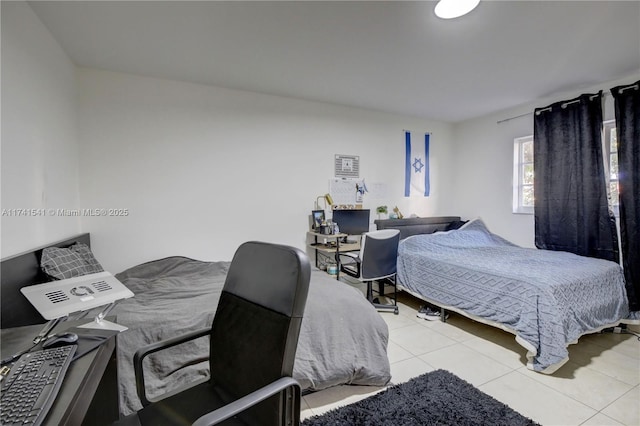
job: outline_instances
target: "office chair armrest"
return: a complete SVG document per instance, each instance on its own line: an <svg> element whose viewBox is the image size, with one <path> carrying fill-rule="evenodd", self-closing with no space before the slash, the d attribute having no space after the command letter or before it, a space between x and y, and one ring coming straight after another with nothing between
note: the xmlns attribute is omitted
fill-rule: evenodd
<svg viewBox="0 0 640 426"><path fill-rule="evenodd" d="M357 262L355 263L359 263L362 261L359 257L359 253L353 253L347 252L345 253L339 253L338 255L339 259L345 258L345 259L350 261L350 263Z"/></svg>
<svg viewBox="0 0 640 426"><path fill-rule="evenodd" d="M294 396L294 401L299 401L301 390L299 383L291 377L283 377L249 394L222 407L204 415L197 419L193 426L215 425L227 419L240 413L270 397L288 388L293 388ZM299 415L299 411L295 406L292 415Z"/></svg>
<svg viewBox="0 0 640 426"><path fill-rule="evenodd" d="M359 253L348 253L340 253L336 258L338 264L341 271L351 276L359 279L361 274L361 264L362 262L359 256ZM355 270L353 269L355 266Z"/></svg>
<svg viewBox="0 0 640 426"><path fill-rule="evenodd" d="M147 398L145 384L143 366L143 360L150 354L200 338L209 335L211 331L211 328L207 328L187 333L173 338L163 340L143 347L137 350L133 358L135 378L136 380L136 389L141 402L143 406L148 406L152 401Z"/></svg>

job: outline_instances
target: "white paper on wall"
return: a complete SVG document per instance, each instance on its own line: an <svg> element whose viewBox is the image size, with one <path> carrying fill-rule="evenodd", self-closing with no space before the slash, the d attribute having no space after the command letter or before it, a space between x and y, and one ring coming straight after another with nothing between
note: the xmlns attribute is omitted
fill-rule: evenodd
<svg viewBox="0 0 640 426"><path fill-rule="evenodd" d="M335 205L354 205L357 201L357 189L358 179L330 179L329 184L329 191L333 199Z"/></svg>
<svg viewBox="0 0 640 426"><path fill-rule="evenodd" d="M368 197L371 199L384 199L388 198L388 188L386 183L379 183L373 182L375 183L367 184L368 191Z"/></svg>

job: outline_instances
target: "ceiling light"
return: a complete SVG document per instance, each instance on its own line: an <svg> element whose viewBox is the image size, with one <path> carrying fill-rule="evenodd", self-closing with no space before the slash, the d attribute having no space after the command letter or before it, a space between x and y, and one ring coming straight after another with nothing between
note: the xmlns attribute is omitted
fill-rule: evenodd
<svg viewBox="0 0 640 426"><path fill-rule="evenodd" d="M440 0L435 7L434 11L437 16L443 19L450 19L459 17L464 15L470 12L479 4L480 0Z"/></svg>

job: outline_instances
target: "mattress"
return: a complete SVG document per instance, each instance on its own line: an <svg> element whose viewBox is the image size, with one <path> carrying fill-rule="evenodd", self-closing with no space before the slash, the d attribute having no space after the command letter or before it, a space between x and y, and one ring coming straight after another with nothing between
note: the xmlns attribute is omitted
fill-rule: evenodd
<svg viewBox="0 0 640 426"><path fill-rule="evenodd" d="M528 367L534 371L553 372L568 359L568 345L575 342L582 335L616 324L629 315L622 268L614 262L579 256L571 253L541 250L520 247L490 232L480 219L468 223L458 230L410 237L400 242L398 262L398 281L402 287L435 303L500 325L517 335L517 341L529 351Z"/></svg>
<svg viewBox="0 0 640 426"><path fill-rule="evenodd" d="M127 414L142 408L136 392L132 358L136 350L148 344L179 335L186 332L211 326L230 262L206 262L180 257L171 257L136 266L116 275L136 296L119 303L111 313L117 315L117 322L130 328L118 336L118 369L121 414ZM350 384L383 386L389 382L391 375L387 356L388 330L386 323L359 291L330 277L324 272L313 270L311 278L308 297L299 337L293 376L305 390L318 390L341 384ZM145 376L148 393L151 397L168 391L178 386L208 377L209 339L200 339L150 356L152 360L145 367Z"/></svg>

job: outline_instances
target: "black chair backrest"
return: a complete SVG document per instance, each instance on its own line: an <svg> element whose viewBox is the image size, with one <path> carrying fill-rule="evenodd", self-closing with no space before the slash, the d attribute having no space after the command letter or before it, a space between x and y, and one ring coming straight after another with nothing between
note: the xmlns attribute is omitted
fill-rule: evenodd
<svg viewBox="0 0 640 426"><path fill-rule="evenodd" d="M241 397L283 376L292 376L299 333L307 297L310 277L310 263L305 253L293 247L257 242L249 242L240 246L235 254L231 264L212 325L210 347L210 363L212 384L223 395L228 395L229 400ZM251 424L277 424L280 418L281 402L279 396L267 400L246 412L242 419Z"/></svg>
<svg viewBox="0 0 640 426"><path fill-rule="evenodd" d="M378 279L391 276L395 274L397 269L397 257L400 234L399 230L389 229L387 230L372 231L363 234L361 244L361 279L364 280Z"/></svg>

